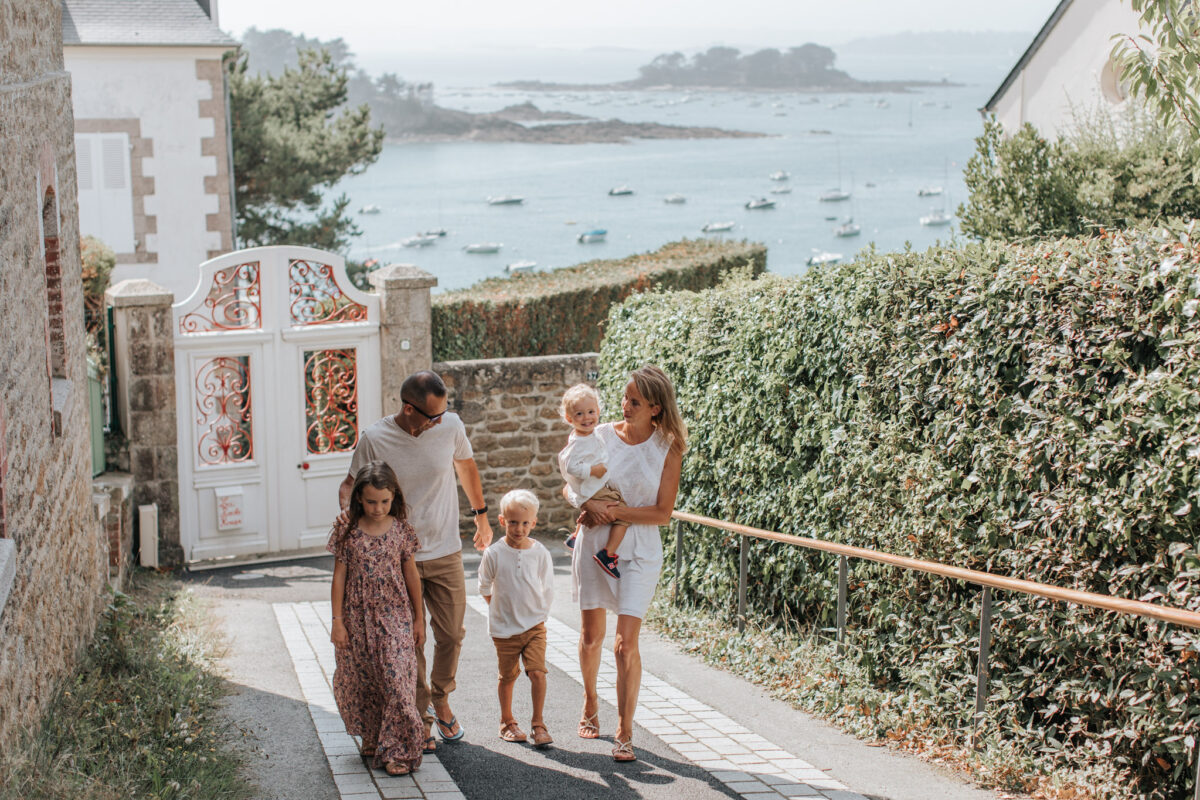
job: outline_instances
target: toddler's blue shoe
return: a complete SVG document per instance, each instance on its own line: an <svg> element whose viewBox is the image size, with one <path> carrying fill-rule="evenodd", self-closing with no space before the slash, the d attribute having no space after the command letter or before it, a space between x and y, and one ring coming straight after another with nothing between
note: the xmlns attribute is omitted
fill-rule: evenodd
<svg viewBox="0 0 1200 800"><path fill-rule="evenodd" d="M617 566L618 560L616 556L608 554L607 550L603 548L594 555L594 559L603 571L615 579L620 579L620 573Z"/></svg>

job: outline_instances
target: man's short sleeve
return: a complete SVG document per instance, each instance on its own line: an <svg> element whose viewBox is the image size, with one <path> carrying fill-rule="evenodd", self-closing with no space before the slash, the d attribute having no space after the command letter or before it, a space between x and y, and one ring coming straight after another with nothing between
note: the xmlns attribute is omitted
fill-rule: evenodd
<svg viewBox="0 0 1200 800"><path fill-rule="evenodd" d="M456 427L453 460L460 461L473 458L473 449L466 434L464 425L459 418Z"/></svg>
<svg viewBox="0 0 1200 800"><path fill-rule="evenodd" d="M365 430L359 440L352 457L349 472L350 476L356 476L361 469L369 462L376 460L374 447Z"/></svg>

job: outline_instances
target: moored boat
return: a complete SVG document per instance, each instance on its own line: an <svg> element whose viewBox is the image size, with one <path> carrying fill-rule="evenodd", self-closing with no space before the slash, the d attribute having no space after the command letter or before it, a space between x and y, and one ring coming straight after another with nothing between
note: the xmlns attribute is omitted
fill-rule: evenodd
<svg viewBox="0 0 1200 800"><path fill-rule="evenodd" d="M503 195L501 196L488 197L486 202L490 205L516 205L523 204L524 200L523 196L509 195Z"/></svg>
<svg viewBox="0 0 1200 800"><path fill-rule="evenodd" d="M838 188L834 188L826 191L819 196L820 202L837 202L849 200L851 196L850 192Z"/></svg>
<svg viewBox="0 0 1200 800"><path fill-rule="evenodd" d="M842 254L825 251L820 251L814 250L813 255L808 258L806 262L808 266L818 266L826 264L837 264L843 258Z"/></svg>
<svg viewBox="0 0 1200 800"><path fill-rule="evenodd" d="M681 194L671 194L664 197L664 203L673 204L681 204L686 203L686 197Z"/></svg>
<svg viewBox="0 0 1200 800"><path fill-rule="evenodd" d="M436 243L439 237L435 235L422 234L418 234L401 240L400 244L404 247L412 248L415 247L425 247L430 246Z"/></svg>
<svg viewBox="0 0 1200 800"><path fill-rule="evenodd" d="M732 221L725 221L723 222L711 222L706 224L701 228L702 232L709 233L726 232L731 230L735 227L735 223Z"/></svg>
<svg viewBox="0 0 1200 800"><path fill-rule="evenodd" d="M842 238L846 238L860 235L861 231L861 226L853 221L853 218L850 218L845 222L834 229L835 235Z"/></svg>
<svg viewBox="0 0 1200 800"><path fill-rule="evenodd" d="M360 208L358 213L366 215L378 214L381 212L381 208L377 205L373 204L366 204Z"/></svg>
<svg viewBox="0 0 1200 800"><path fill-rule="evenodd" d="M475 243L466 245L463 249L468 253L475 254L493 254L499 252L503 245L500 243Z"/></svg>
<svg viewBox="0 0 1200 800"><path fill-rule="evenodd" d="M522 260L510 263L505 266L505 272L514 273L528 272L537 266L537 262L530 260Z"/></svg>
<svg viewBox="0 0 1200 800"><path fill-rule="evenodd" d="M594 229L582 233L578 235L577 240L580 243L593 243L606 241L607 229Z"/></svg>
<svg viewBox="0 0 1200 800"><path fill-rule="evenodd" d="M932 209L929 214L920 218L920 224L924 226L932 226L930 227L945 226L951 224L952 218L945 210L939 209Z"/></svg>
<svg viewBox="0 0 1200 800"><path fill-rule="evenodd" d="M626 196L634 194L633 190L629 187L625 185L621 185L610 189L608 193L611 196Z"/></svg>
<svg viewBox="0 0 1200 800"><path fill-rule="evenodd" d="M769 180L780 182L789 180L790 176L785 170L780 170L769 174Z"/></svg>
<svg viewBox="0 0 1200 800"><path fill-rule="evenodd" d="M760 198L751 200L746 203L744 207L749 210L758 210L773 209L776 201L761 197Z"/></svg>

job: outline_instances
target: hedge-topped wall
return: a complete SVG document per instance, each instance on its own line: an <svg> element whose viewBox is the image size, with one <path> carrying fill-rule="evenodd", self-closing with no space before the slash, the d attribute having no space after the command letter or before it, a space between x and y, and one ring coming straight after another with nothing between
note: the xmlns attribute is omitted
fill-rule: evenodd
<svg viewBox="0 0 1200 800"><path fill-rule="evenodd" d="M601 355L601 387L613 409L629 368L656 361L675 378L692 435L677 507L714 517L1073 588L1200 609L1200 225L1179 223L1161 228L1025 247L980 245L918 253L876 254L797 279L761 278L705 292L641 295L613 310ZM1056 769L1121 769L1116 798L1189 798L1200 726L1200 651L1194 631L997 591L987 731L1009 737ZM981 590L960 583L852 560L849 652L914 724L970 723ZM785 545L758 542L752 546L750 600L757 613L816 629L834 625L835 560ZM730 535L688 529L684 588L695 600L732 615L737 577L737 546ZM868 719L878 710L845 709Z"/></svg>
<svg viewBox="0 0 1200 800"><path fill-rule="evenodd" d="M597 352L610 306L633 294L655 288L700 290L716 286L729 270L749 268L756 275L766 269L766 248L760 244L706 240L686 240L669 244L656 251L615 260L598 260L563 269L485 280L468 289L435 295L432 302L433 360L442 361Z"/></svg>

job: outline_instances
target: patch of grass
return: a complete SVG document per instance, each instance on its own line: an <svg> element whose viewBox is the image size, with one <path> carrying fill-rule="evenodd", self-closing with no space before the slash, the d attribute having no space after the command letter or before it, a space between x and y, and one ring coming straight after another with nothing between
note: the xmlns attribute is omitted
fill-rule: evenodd
<svg viewBox="0 0 1200 800"><path fill-rule="evenodd" d="M887 745L957 769L981 785L1046 800L1113 800L1128 797L1128 774L1116 767L1081 758L1078 770L1063 771L1061 756L1052 760L1027 751L991 723L984 723L975 749L961 720L969 718L969 708L959 717L946 718L916 675L909 691L899 694L872 685L851 647L846 656L838 657L834 642L791 625L784 627L757 627L752 620L741 634L725 619L694 605L672 603L665 580L645 619L652 628L708 664L740 676L768 690L775 697L823 719L860 738Z"/></svg>
<svg viewBox="0 0 1200 800"><path fill-rule="evenodd" d="M37 730L31 731L22 746L0 759L6 777L0 789L0 800L64 800L150 797L168 800L239 800L250 796L252 790L240 772L241 758L223 745L226 726L216 715L216 704L225 690L214 666L220 643L206 624L190 591L169 577L141 571L134 576L128 593L115 593L98 626L95 638L75 674L60 688Z"/></svg>

